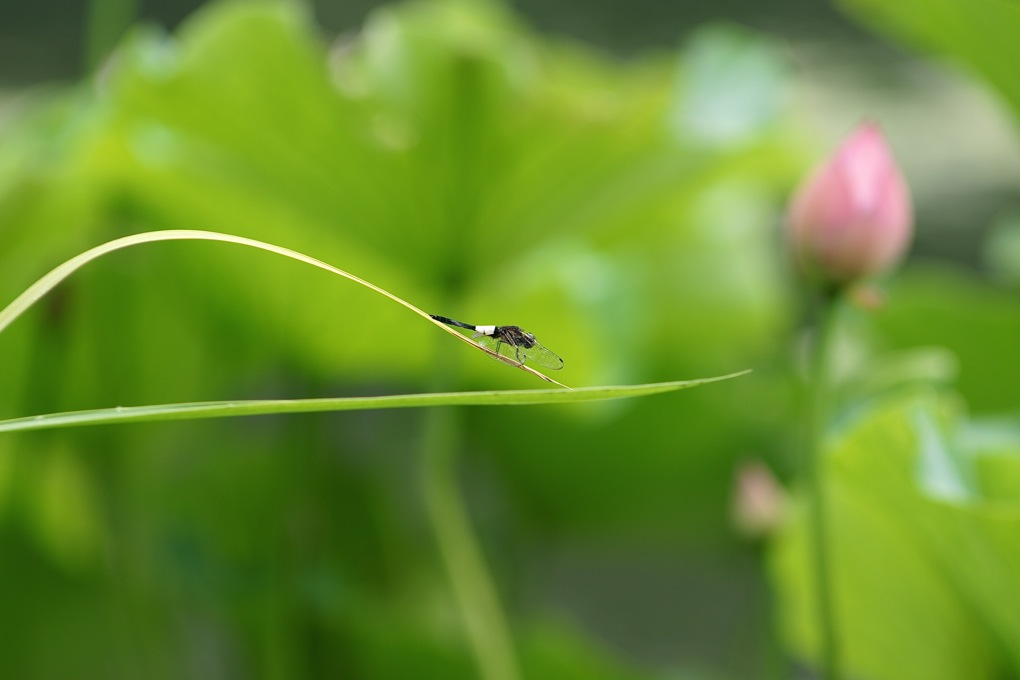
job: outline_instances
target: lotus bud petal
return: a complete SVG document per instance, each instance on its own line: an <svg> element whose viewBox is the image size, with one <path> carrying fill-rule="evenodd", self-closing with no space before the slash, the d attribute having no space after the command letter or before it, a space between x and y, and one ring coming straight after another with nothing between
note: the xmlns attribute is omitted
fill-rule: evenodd
<svg viewBox="0 0 1020 680"><path fill-rule="evenodd" d="M876 123L866 122L858 127L843 143L841 147L802 184L795 195L788 212L788 239L799 262L809 275L830 284L842 285L890 268L901 259L911 240L913 228L913 213L910 192L880 129Z"/></svg>

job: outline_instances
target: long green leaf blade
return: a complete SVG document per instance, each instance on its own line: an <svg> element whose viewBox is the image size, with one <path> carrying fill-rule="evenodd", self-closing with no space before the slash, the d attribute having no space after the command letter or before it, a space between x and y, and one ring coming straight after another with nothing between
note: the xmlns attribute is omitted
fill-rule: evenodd
<svg viewBox="0 0 1020 680"><path fill-rule="evenodd" d="M500 361L561 387L565 385L528 366L514 362L433 319L429 314L405 300L357 276L317 259L290 249L253 239L224 233L196 230L163 230L135 234L109 241L82 253L59 265L33 284L7 306L0 311L0 332L57 285L86 264L106 254L132 246L163 241L190 240L216 241L241 245L281 255L330 272L368 288L403 306L451 335Z"/></svg>
<svg viewBox="0 0 1020 680"><path fill-rule="evenodd" d="M729 375L704 379L621 386L606 386L566 389L458 392L291 400L250 400L205 402L110 408L33 416L0 421L0 433L134 422L147 422L277 414L462 405L466 406L531 405L586 402L646 396L676 391L741 376L749 370Z"/></svg>

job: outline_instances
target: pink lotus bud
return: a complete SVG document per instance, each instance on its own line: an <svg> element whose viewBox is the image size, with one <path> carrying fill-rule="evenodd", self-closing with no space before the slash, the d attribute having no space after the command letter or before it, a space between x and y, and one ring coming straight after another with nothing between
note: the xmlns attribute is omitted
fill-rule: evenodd
<svg viewBox="0 0 1020 680"><path fill-rule="evenodd" d="M788 213L788 237L797 257L807 273L831 283L842 284L889 268L901 258L911 239L913 223L912 205L909 190L878 125L866 121L853 132L831 158L802 183L793 200Z"/></svg>
<svg viewBox="0 0 1020 680"><path fill-rule="evenodd" d="M786 496L779 483L768 468L757 459L743 462L737 469L732 501L732 517L737 529L746 536L752 538L761 538L770 535L781 524L786 513Z"/></svg>

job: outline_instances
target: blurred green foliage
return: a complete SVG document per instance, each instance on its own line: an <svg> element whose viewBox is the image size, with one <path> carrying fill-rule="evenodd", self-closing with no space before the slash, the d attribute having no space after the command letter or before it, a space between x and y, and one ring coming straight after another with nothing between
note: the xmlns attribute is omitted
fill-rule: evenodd
<svg viewBox="0 0 1020 680"><path fill-rule="evenodd" d="M1020 58L1020 47L1015 38L1020 28L1020 8L1014 2L998 2L994 0L935 0L928 2L917 0L889 3L872 0L840 0L841 5L864 22L913 46L932 52L946 55L971 69L989 83L1013 109L1014 114L1020 114L1020 85L1011 66Z"/></svg>
<svg viewBox="0 0 1020 680"><path fill-rule="evenodd" d="M826 462L826 480L831 491L838 628L848 674L867 678L938 679L1011 677L1020 670L1020 618L1014 605L1020 595L1017 574L1020 567L1020 476L1020 439L1017 432L964 418L955 403L924 394L900 397L868 410L840 433ZM802 653L810 654L817 642L803 523L797 520L778 543L775 555L786 629Z"/></svg>
<svg viewBox="0 0 1020 680"><path fill-rule="evenodd" d="M75 87L32 92L0 129L0 300L9 300L56 263L106 239L155 228L212 229L290 246L369 279L424 308L476 323L521 323L567 360L561 378L570 385L704 377L754 367L753 377L635 404L469 409L456 413L458 447L468 453L461 479L476 528L508 610L525 678L618 678L650 677L626 651L655 636L684 650L663 668L674 677L754 677L762 668L766 598L753 575L757 556L728 529L729 485L735 460L763 456L786 476L796 455L798 306L775 233L784 196L807 160L784 99L790 74L771 40L731 27L707 27L682 51L617 62L580 45L535 35L501 4L477 0L434 0L379 9L357 36L327 45L302 7L291 3L211 3L172 35L138 26L92 79ZM0 659L9 677L476 678L423 511L419 476L423 413L406 411L143 425L0 437ZM838 602L849 668L873 678L977 678L1017 672L1020 652L1014 575L1018 568L1015 358L1020 332L1017 293L948 267L913 266L889 286L889 304L878 314L851 313L840 357L844 389L827 472L835 499ZM360 288L266 255L205 243L178 243L115 255L81 273L0 336L0 418L106 406L253 397L311 397L479 387L538 387L532 378L488 360ZM601 571L595 555L620 551L706 566L710 577L616 580L610 620L631 632L604 645L568 606ZM773 552L780 615L793 651L809 659L815 645L800 522L795 516ZM915 22L952 23L944 13L904 13L874 2L854 6L906 36ZM1005 47L1006 15L988 40L939 44L961 57ZM660 610L677 602L678 631L656 628ZM584 555L563 579L549 574L550 563ZM627 608L643 586L655 592L648 610Z"/></svg>

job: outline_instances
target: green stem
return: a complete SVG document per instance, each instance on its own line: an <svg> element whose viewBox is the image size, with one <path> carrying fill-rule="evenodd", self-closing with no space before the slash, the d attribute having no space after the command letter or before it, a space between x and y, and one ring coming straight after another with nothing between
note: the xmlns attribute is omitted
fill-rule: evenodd
<svg viewBox="0 0 1020 680"><path fill-rule="evenodd" d="M804 457L804 473L809 501L809 524L811 553L820 640L820 680L839 680L839 661L832 573L831 552L828 530L828 501L825 487L824 468L825 443L831 408L830 357L841 304L841 294L836 290L822 293L818 310L815 342L812 346L811 374L809 378L808 409L810 416L810 439Z"/></svg>
<svg viewBox="0 0 1020 680"><path fill-rule="evenodd" d="M507 623L481 550L473 534L457 483L457 410L449 408L437 408L427 412L424 442L424 478L425 500L436 535L442 559L453 588L455 598L483 680L518 680L520 676Z"/></svg>

